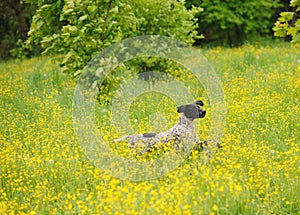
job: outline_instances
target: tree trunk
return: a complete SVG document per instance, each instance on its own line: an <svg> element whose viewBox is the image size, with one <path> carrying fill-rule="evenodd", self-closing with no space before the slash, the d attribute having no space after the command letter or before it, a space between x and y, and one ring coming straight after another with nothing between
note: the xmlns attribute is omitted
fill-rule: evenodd
<svg viewBox="0 0 300 215"><path fill-rule="evenodd" d="M17 20L18 23L22 41L25 41L27 38L28 27L26 21L24 17L21 9L21 5L20 0L6 0L7 5L13 10L14 10Z"/></svg>
<svg viewBox="0 0 300 215"><path fill-rule="evenodd" d="M293 8L293 10L294 14L290 24L293 28L295 26L295 22L296 22L299 17L300 19L300 15L298 15L297 6Z"/></svg>

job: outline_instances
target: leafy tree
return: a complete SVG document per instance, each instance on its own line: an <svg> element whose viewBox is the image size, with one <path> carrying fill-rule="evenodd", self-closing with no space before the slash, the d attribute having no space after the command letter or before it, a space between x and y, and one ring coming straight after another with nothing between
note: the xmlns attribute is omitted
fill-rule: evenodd
<svg viewBox="0 0 300 215"><path fill-rule="evenodd" d="M274 28L273 26L274 34L275 36L282 37L290 36L292 37L292 41L293 43L300 42L300 0L290 0L290 4L293 8L293 12L284 12L280 13L280 16L275 24Z"/></svg>
<svg viewBox="0 0 300 215"><path fill-rule="evenodd" d="M186 3L187 8L189 8L193 5L203 7L204 11L198 14L197 15L199 27L198 32L204 33L205 41L233 45L238 45L242 43L247 39L257 35L263 35L269 33L272 27L272 23L270 20L276 12L276 8L280 7L279 0L246 0L242 1L224 0L187 0Z"/></svg>
<svg viewBox="0 0 300 215"><path fill-rule="evenodd" d="M197 36L196 28L198 28L194 14L200 11L200 8L185 9L184 0L167 0L163 1L159 0L98 0L94 1L90 0L79 0L57 1L46 0L42 1L32 0L31 2L38 4L38 9L34 15L27 44L34 43L41 43L44 50L43 54L62 54L61 64L63 71L71 74L75 77L82 73L82 69L95 54L113 43L123 39L139 35L156 34L173 37L187 43L192 44Z"/></svg>
<svg viewBox="0 0 300 215"><path fill-rule="evenodd" d="M185 1L181 0L180 1L168 0L163 1L157 0L153 0L149 1L145 0L140 1L136 0L131 0L130 4L134 9L134 13L138 20L138 30L143 34L154 35L152 34L167 36L177 39L188 44L193 44L195 38L201 38L195 29L197 28L197 20L194 15L204 10L199 7L193 7L187 10L185 6Z"/></svg>
<svg viewBox="0 0 300 215"><path fill-rule="evenodd" d="M10 50L19 47L17 46L27 39L27 34L31 17L35 8L29 4L25 3L24 1L18 0L2 0L0 3L0 59L7 59L11 57Z"/></svg>

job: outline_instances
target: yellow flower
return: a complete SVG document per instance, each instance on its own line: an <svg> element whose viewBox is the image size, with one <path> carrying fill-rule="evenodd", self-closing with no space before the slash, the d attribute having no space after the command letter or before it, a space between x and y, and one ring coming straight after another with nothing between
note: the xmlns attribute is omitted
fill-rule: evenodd
<svg viewBox="0 0 300 215"><path fill-rule="evenodd" d="M215 204L214 204L212 209L215 211L218 211L219 209L217 205Z"/></svg>

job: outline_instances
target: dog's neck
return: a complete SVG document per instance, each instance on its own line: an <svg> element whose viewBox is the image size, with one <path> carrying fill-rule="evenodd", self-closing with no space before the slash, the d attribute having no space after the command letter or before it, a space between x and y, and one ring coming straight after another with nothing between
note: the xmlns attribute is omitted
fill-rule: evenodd
<svg viewBox="0 0 300 215"><path fill-rule="evenodd" d="M188 118L183 114L182 114L179 119L178 124L184 125L188 126L192 123L193 119Z"/></svg>

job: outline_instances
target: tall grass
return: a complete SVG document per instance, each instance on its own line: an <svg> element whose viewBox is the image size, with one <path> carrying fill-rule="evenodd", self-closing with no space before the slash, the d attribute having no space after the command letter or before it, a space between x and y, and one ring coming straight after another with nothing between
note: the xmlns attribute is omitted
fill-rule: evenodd
<svg viewBox="0 0 300 215"><path fill-rule="evenodd" d="M222 82L227 108L225 135L222 141L222 146L206 165L199 161L202 155L195 149L184 163L175 170L161 178L149 181L136 182L122 181L105 174L93 166L84 155L73 130L72 113L72 97L76 82L61 74L59 68L47 58L37 58L21 61L12 61L0 64L0 120L0 214L300 214L300 208L300 123L300 51L299 47L284 43L279 43L273 46L246 45L239 48L230 49L218 47L213 49L203 50L203 54L208 58ZM146 132L157 127L154 123L156 115L151 114L151 110L156 108L147 103L146 96L134 102L131 108L131 122L137 131ZM107 114L98 120L99 131L109 139L118 136L111 128L109 111L100 105L96 111ZM179 115L174 115L175 110L164 104L172 102L159 96L149 97L167 111L160 112L167 120L162 126L169 127L168 121L176 120ZM209 126L209 117L200 122L202 126ZM205 139L205 129L197 131L200 137ZM203 91L202 95L209 109L209 102ZM128 150L123 145L119 149ZM142 108L146 113L141 114Z"/></svg>

